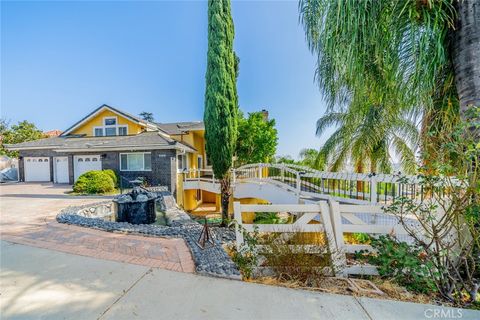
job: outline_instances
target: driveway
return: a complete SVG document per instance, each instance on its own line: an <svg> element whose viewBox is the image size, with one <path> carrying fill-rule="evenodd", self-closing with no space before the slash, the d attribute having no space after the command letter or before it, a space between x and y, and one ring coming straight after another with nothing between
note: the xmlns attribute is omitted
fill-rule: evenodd
<svg viewBox="0 0 480 320"><path fill-rule="evenodd" d="M66 193L72 189L67 185L58 185L38 183L14 183L0 185L0 228L2 239L10 242L64 252L68 253L153 267L159 267L175 271L194 272L194 263L188 248L183 239L150 238L132 235L113 233L57 223L55 217L61 209L73 205L80 205L102 201L112 197L88 196L73 196Z"/></svg>

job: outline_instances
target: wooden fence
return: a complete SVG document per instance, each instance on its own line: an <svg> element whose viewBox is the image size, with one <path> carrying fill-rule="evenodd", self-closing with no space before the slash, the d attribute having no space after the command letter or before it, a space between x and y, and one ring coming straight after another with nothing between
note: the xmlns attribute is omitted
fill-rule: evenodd
<svg viewBox="0 0 480 320"><path fill-rule="evenodd" d="M341 204L331 199L327 201L323 201L313 204L283 205L243 205L238 202L234 202L234 217L236 221L236 232L237 248L241 247L244 241L241 228L248 232L258 231L264 233L274 232L279 233L314 232L325 233L329 249L332 254L335 269L340 271L336 275L361 274L373 275L377 273L376 267L364 264L352 265L347 265L347 255L362 250L373 251L372 246L365 244L347 244L344 239L345 233L364 233L372 235L393 234L398 237L408 241L408 235L404 228L400 225L397 217L384 211L380 205L353 205ZM247 224L242 222L242 212L286 212L300 216L293 224ZM317 223L310 224L311 220Z"/></svg>

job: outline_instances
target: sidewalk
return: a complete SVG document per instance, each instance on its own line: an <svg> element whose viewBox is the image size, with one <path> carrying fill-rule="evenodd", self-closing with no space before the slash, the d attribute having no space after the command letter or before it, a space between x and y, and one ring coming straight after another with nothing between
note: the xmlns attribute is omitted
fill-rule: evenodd
<svg viewBox="0 0 480 320"><path fill-rule="evenodd" d="M480 319L480 312L454 309L444 309L434 306L390 301L320 293L261 285L230 280L218 279L124 263L68 254L1 241L0 308L1 319L188 319L379 319Z"/></svg>

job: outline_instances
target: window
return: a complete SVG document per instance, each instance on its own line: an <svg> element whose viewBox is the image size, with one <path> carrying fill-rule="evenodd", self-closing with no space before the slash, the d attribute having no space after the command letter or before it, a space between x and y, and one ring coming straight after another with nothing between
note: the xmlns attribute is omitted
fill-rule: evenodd
<svg viewBox="0 0 480 320"><path fill-rule="evenodd" d="M104 118L104 125L107 126L114 126L118 123L117 122L116 118Z"/></svg>
<svg viewBox="0 0 480 320"><path fill-rule="evenodd" d="M187 156L184 154L179 154L181 155L177 155L177 167L178 171L182 171L186 169L187 169Z"/></svg>
<svg viewBox="0 0 480 320"><path fill-rule="evenodd" d="M93 130L93 135L97 137L106 136L113 136L122 135L120 136L128 135L128 125L119 125L118 122L117 117L107 117L103 118L103 126L94 127Z"/></svg>
<svg viewBox="0 0 480 320"><path fill-rule="evenodd" d="M127 153L125 154L120 154L120 171L151 171L151 153Z"/></svg>
<svg viewBox="0 0 480 320"><path fill-rule="evenodd" d="M111 127L113 128L106 127L105 130L105 135L108 136L116 136L116 127Z"/></svg>
<svg viewBox="0 0 480 320"><path fill-rule="evenodd" d="M94 131L94 135L97 136L103 136L103 128L95 128Z"/></svg>
<svg viewBox="0 0 480 320"><path fill-rule="evenodd" d="M127 126L119 126L118 129L118 135L123 136L127 135Z"/></svg>

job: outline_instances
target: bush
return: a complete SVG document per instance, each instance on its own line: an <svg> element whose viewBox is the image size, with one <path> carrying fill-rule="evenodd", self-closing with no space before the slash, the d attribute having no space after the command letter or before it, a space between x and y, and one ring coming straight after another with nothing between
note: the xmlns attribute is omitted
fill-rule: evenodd
<svg viewBox="0 0 480 320"><path fill-rule="evenodd" d="M437 291L435 283L431 277L431 264L425 260L425 253L420 247L403 242L398 241L394 238L390 236L380 236L377 238L371 238L371 244L377 253L364 255L367 253L362 251L359 254L366 256L369 263L376 266L380 275L385 278L393 279L398 284L404 286L411 291L421 293L431 293Z"/></svg>
<svg viewBox="0 0 480 320"><path fill-rule="evenodd" d="M326 235L322 234L312 237L311 233L297 232L292 234L276 234L272 233L265 239L264 248L261 254L265 259L264 265L272 270L276 278L281 281L298 281L308 286L319 286L320 282L328 275L334 275L336 271L332 260L336 257L337 252L331 252L328 246L328 240Z"/></svg>
<svg viewBox="0 0 480 320"><path fill-rule="evenodd" d="M110 192L115 189L114 179L113 181L112 176L104 171L88 171L80 176L75 183L73 188L74 192L80 193L95 194L100 194Z"/></svg>
<svg viewBox="0 0 480 320"><path fill-rule="evenodd" d="M114 170L110 169L107 169L102 171L107 174L111 177L115 187L118 187L118 179L119 181L117 174Z"/></svg>

